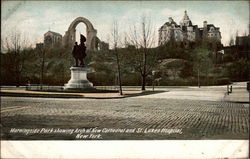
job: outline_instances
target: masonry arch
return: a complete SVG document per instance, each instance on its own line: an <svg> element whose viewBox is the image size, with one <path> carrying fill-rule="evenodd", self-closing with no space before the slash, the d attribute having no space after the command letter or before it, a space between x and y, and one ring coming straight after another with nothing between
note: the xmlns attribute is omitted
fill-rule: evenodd
<svg viewBox="0 0 250 159"><path fill-rule="evenodd" d="M82 22L83 23L86 25L86 34L88 35L85 35L87 40L86 41L85 45L86 43L87 50L96 50L96 46L95 44L91 44L95 41L92 39L96 39L97 31L93 26L91 22L86 18L82 17L78 17L72 22L71 23L63 38L63 40L64 46L69 47L73 47L75 40L76 42L75 36L76 38L76 26L80 23Z"/></svg>

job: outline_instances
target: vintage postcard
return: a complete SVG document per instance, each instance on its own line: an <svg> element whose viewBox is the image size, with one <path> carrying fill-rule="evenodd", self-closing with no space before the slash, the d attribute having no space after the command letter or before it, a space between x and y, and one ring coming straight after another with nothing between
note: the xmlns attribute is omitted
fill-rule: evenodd
<svg viewBox="0 0 250 159"><path fill-rule="evenodd" d="M193 143L196 148L204 144L216 146L210 152L211 157L206 149L196 149L201 153L193 153L189 158L202 158L204 153L206 157L215 158L225 157L248 158L249 124L249 93L250 87L249 76L250 41L249 30L249 1L243 1L1 1L1 143L3 147L1 156L7 158L12 156L9 149L14 146L16 154L29 151L19 143L29 141L33 144L44 145L73 142L88 147L86 144L115 142L110 146L120 147L115 143L125 141L127 146L132 142L137 145L144 141L152 146L165 142L170 148L182 146L186 143ZM172 157L168 156L160 147L155 146L147 149L157 149L162 155L153 156L148 154L143 156L131 154L127 155L108 156L112 158L173 158L173 151L177 153L182 150L172 151ZM185 154L192 154L184 151L176 158L185 158ZM230 148L225 151L225 144L231 144ZM142 143L139 147L148 146ZM22 147L19 152L17 145ZM224 152L221 157L218 152ZM101 158L97 155L91 158Z"/></svg>

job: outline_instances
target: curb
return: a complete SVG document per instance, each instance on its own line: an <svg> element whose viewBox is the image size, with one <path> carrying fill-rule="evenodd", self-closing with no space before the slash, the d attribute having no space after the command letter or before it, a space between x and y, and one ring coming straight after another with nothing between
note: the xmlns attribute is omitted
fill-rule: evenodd
<svg viewBox="0 0 250 159"><path fill-rule="evenodd" d="M71 95L55 94L48 94L50 95L44 94L33 94L17 93L6 93L1 92L0 96L11 97L27 97L34 98L32 97L37 98L74 98L91 99L113 99L126 98L126 96L116 97L85 97L81 95Z"/></svg>
<svg viewBox="0 0 250 159"><path fill-rule="evenodd" d="M245 104L250 104L250 102L244 101L224 101L222 102L232 103Z"/></svg>
<svg viewBox="0 0 250 159"><path fill-rule="evenodd" d="M62 95L64 94L60 95L54 94L49 95L43 94L32 94L16 93L5 93L1 92L0 96L16 97L31 97L46 98L83 98L83 96L77 95Z"/></svg>
<svg viewBox="0 0 250 159"><path fill-rule="evenodd" d="M3 92L0 93L0 96L15 97L23 97L46 98L74 98L91 99L116 99L127 98L131 97L144 96L152 94L165 92L167 91L154 91L156 92L147 93L149 92L144 92L137 94L130 94L121 96L113 97L86 97L82 95L77 95L55 94L39 94L25 93Z"/></svg>

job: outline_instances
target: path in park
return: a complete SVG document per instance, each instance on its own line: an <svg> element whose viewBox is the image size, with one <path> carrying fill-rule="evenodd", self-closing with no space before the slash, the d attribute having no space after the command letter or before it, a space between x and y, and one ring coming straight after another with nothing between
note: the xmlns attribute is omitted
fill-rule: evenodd
<svg viewBox="0 0 250 159"><path fill-rule="evenodd" d="M155 88L158 90L166 90L168 91L162 93L149 95L147 96L141 96L141 98L154 98L175 99L181 99L196 100L215 101L234 102L245 103L249 103L249 93L246 89L246 82L237 82L233 84L232 85L232 92L233 93L227 94L227 86L223 85L224 86L203 86L199 88L197 87L189 87L183 88L179 87L167 88Z"/></svg>
<svg viewBox="0 0 250 159"><path fill-rule="evenodd" d="M149 95L147 96L142 96L142 98L155 98L174 99L182 99L197 100L216 101L223 101L226 91L226 87L224 86L222 87L218 87L214 88L208 87L203 87L199 88L197 87L179 88L170 88L166 89L167 91L162 93Z"/></svg>

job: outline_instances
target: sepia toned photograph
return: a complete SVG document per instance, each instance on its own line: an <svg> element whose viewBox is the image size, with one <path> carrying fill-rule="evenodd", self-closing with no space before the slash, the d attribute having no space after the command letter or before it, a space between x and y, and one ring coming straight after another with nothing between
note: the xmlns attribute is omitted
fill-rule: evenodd
<svg viewBox="0 0 250 159"><path fill-rule="evenodd" d="M3 0L1 6L1 141L35 141L39 140L52 141L118 141L122 140L131 141L158 141L223 140L244 141L249 142L250 57L249 14L249 1L243 1L13 1ZM248 145L243 148L242 153L247 151Z"/></svg>

